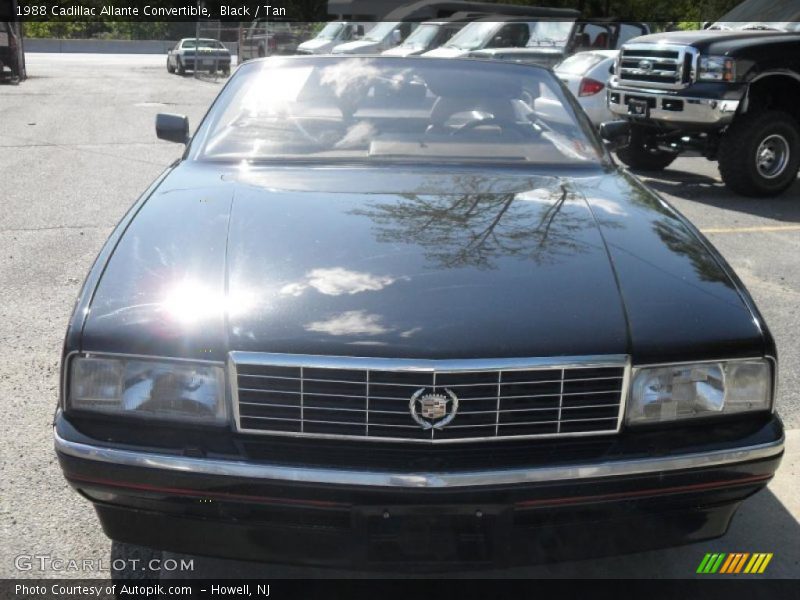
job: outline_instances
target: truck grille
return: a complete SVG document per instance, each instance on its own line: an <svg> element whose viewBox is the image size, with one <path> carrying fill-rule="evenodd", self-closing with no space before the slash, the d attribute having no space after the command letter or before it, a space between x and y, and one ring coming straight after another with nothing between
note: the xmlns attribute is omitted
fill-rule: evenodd
<svg viewBox="0 0 800 600"><path fill-rule="evenodd" d="M241 433L436 443L477 440L610 434L619 431L629 364L625 356L542 359L458 360L426 361L231 352L230 367L236 427Z"/></svg>
<svg viewBox="0 0 800 600"><path fill-rule="evenodd" d="M632 85L639 87L647 87L663 89L680 89L690 84L694 76L696 60L696 51L693 47L649 44L626 44L621 50L616 74L620 83Z"/></svg>

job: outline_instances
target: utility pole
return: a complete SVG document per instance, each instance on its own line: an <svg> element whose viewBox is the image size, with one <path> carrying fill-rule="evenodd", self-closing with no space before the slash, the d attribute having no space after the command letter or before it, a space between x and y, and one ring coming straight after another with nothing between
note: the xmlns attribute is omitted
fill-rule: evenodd
<svg viewBox="0 0 800 600"><path fill-rule="evenodd" d="M196 22L196 35L194 53L194 66L193 77L198 79L199 52L200 26L200 17L199 17L202 6L202 0L198 0L197 4L198 10L198 16Z"/></svg>

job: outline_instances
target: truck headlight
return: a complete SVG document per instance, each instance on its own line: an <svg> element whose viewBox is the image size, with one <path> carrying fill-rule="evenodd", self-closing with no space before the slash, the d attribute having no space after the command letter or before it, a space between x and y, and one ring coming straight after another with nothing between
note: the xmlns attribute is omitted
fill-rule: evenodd
<svg viewBox="0 0 800 600"><path fill-rule="evenodd" d="M735 60L731 58L723 56L701 56L699 60L698 71L698 80L721 81L733 81L735 78Z"/></svg>
<svg viewBox="0 0 800 600"><path fill-rule="evenodd" d="M772 370L769 361L761 359L729 361L653 367L636 369L633 376L626 412L628 424L658 423L721 414L770 410L772 403Z"/></svg>
<svg viewBox="0 0 800 600"><path fill-rule="evenodd" d="M125 415L135 415L157 419L212 423L226 421L224 374L222 366L191 362L91 356L78 356L71 360L67 405L69 409Z"/></svg>

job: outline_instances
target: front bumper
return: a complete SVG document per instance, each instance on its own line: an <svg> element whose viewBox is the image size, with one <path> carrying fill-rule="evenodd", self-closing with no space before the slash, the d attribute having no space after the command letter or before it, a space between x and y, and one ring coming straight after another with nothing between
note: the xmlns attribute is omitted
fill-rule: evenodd
<svg viewBox="0 0 800 600"><path fill-rule="evenodd" d="M652 121L672 125L696 125L720 128L730 123L739 107L740 101L736 99L724 99L678 95L662 91L623 87L611 81L607 93L608 107L615 115L636 121ZM642 100L647 103L649 112L645 118L633 115L629 112L629 104L632 99Z"/></svg>
<svg viewBox="0 0 800 600"><path fill-rule="evenodd" d="M56 449L67 480L95 505L106 534L113 539L179 552L250 560L369 569L439 570L469 566L493 567L617 553L678 544L723 535L738 504L764 486L776 470L783 450L782 426L774 417L748 435L746 441L705 452L688 452L628 460L623 458L565 465L459 472L394 472L360 469L299 467L274 464L203 458L120 448L82 438L60 414L55 434Z"/></svg>

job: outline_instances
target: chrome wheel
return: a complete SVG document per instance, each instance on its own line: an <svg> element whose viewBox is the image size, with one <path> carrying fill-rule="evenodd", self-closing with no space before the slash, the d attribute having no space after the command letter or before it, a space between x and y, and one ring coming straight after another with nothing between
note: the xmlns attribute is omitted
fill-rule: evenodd
<svg viewBox="0 0 800 600"><path fill-rule="evenodd" d="M756 165L759 175L767 179L772 179L781 175L785 170L790 158L790 149L788 141L782 135L774 134L765 138L760 144L756 152Z"/></svg>

